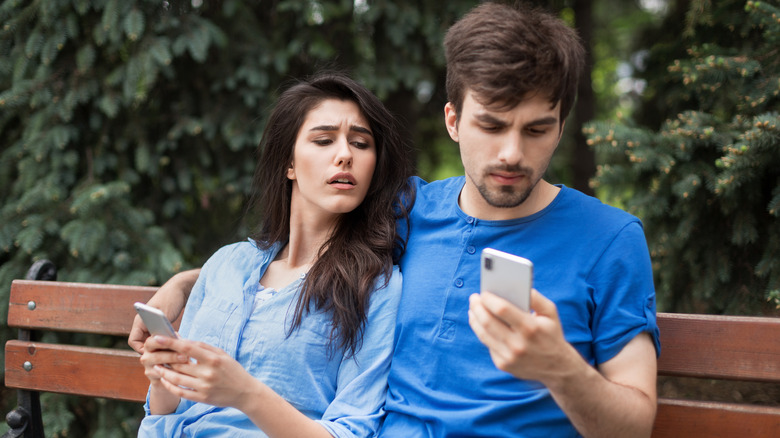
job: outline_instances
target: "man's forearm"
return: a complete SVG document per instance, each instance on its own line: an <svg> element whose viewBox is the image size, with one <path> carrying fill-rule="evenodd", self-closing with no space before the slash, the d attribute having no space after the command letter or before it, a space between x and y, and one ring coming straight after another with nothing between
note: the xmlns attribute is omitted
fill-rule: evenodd
<svg viewBox="0 0 780 438"><path fill-rule="evenodd" d="M548 385L552 396L580 433L586 437L650 437L656 410L655 373L655 359L653 346L648 350L649 337L642 335L632 341L614 361L607 362L600 372L581 359L579 364L571 368L572 372ZM627 364L635 363L634 374Z"/></svg>
<svg viewBox="0 0 780 438"><path fill-rule="evenodd" d="M608 381L596 370L592 368L586 375L576 378L573 382L566 384L568 387L559 391L550 391L553 397L572 423L584 437L650 437L656 406L650 397L637 389Z"/></svg>
<svg viewBox="0 0 780 438"><path fill-rule="evenodd" d="M147 303L152 306L161 309L171 321L178 318L188 299L192 289L200 273L200 269L195 269L184 271L176 274L167 281L153 296Z"/></svg>

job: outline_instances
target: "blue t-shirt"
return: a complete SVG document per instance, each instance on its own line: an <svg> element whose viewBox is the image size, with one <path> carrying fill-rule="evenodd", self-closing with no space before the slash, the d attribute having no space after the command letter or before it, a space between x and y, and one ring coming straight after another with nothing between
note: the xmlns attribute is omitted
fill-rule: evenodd
<svg viewBox="0 0 780 438"><path fill-rule="evenodd" d="M386 393L386 381L390 364L396 315L401 292L401 277L396 266L386 288L375 290L370 300L362 346L353 357L346 358L342 349L328 350L331 314L315 310L304 317L300 327L288 337L288 329L303 278L278 291L263 288L258 282L280 248L278 244L269 250L260 250L252 241L225 246L215 253L204 266L185 307L180 333L186 339L199 340L222 349L237 360L251 374L262 381L308 417L317 421L336 437L358 437L373 436L380 425ZM266 437L245 414L233 408L221 408L182 399L175 413L167 415L147 415L142 421L138 436L160 437L203 436Z"/></svg>
<svg viewBox="0 0 780 438"><path fill-rule="evenodd" d="M487 349L478 339L468 324L468 296L479 291L480 256L482 248L491 247L530 259L534 265L534 287L557 305L565 337L591 365L597 365L615 356L633 338L642 332L649 332L658 347L658 330L655 319L655 296L649 254L641 224L637 218L572 189L563 186L551 205L530 216L506 221L487 221L466 215L458 206L458 198L465 181L462 176L428 184L416 178L417 195L410 219L408 250L400 263L404 278L403 293L398 315L394 355L390 373L386 416L380 437L562 437L579 435L543 385L536 381L519 380L495 367Z"/></svg>

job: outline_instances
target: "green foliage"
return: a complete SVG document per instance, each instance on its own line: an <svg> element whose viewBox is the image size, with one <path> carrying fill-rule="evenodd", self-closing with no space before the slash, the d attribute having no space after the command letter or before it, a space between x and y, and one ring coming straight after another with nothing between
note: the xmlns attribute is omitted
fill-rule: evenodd
<svg viewBox="0 0 780 438"><path fill-rule="evenodd" d="M199 265L219 246L245 237L252 224L243 223L243 206L254 168L254 155L266 115L281 85L324 68L348 69L377 94L414 129L420 120L431 129L411 130L422 155L435 154L436 139L446 134L442 127L444 69L441 42L446 28L477 1L465 0L419 5L417 1L283 0L272 2L156 0L8 0L0 3L0 162L0 311L6 316L10 281L22 277L33 261L47 257L59 267L59 280L150 285L160 284L178 270ZM44 399L48 434L79 436L133 436L141 410L118 404L49 394ZM4 329L0 341L15 335Z"/></svg>
<svg viewBox="0 0 780 438"><path fill-rule="evenodd" d="M631 123L593 123L585 129L590 143L609 160L599 168L595 182L604 192L642 218L645 225L653 260L661 309L672 311L701 311L717 313L757 313L780 305L777 292L780 287L780 151L780 59L777 55L780 7L766 2L718 2L717 6L705 1L693 1L687 27L687 56L673 61L667 59L667 74L652 82L654 104L661 101L678 114L669 117L658 130ZM654 53L671 53L669 41L659 41Z"/></svg>

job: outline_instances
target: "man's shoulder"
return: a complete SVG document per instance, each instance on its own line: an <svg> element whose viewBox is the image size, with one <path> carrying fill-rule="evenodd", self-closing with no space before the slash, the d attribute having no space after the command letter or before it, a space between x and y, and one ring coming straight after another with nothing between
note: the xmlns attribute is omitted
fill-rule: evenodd
<svg viewBox="0 0 780 438"><path fill-rule="evenodd" d="M605 203L595 197L583 193L578 190L564 186L561 186L561 197L564 202L561 203L561 207L571 211L570 212L585 221L595 221L603 223L605 222L625 225L625 224L633 222L641 223L637 217L630 213L620 208Z"/></svg>
<svg viewBox="0 0 780 438"><path fill-rule="evenodd" d="M452 192L454 190L460 191L465 182L465 176L456 176L434 181L428 182L418 176L414 176L411 179L412 186L416 189L417 196L427 197L434 196L440 196L444 193Z"/></svg>

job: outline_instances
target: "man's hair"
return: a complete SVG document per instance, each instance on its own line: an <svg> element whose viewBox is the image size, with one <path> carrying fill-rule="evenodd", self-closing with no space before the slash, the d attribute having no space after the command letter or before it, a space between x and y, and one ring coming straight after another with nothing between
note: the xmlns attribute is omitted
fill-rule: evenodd
<svg viewBox="0 0 780 438"><path fill-rule="evenodd" d="M259 146L249 211L260 211L260 224L253 237L261 248L268 248L277 242L289 240L292 181L287 178L287 171L293 161L294 146L299 132L309 112L326 100L332 99L354 102L368 122L376 146L376 164L368 192L362 203L350 212L342 214L328 241L324 244L303 285L292 319L289 334L300 326L302 319L310 310L328 311L332 316L330 347L343 349L349 357L360 348L371 293L376 285L389 280L393 265L403 252L405 245L396 228L397 218L408 220L409 201L412 197L409 179L412 172L410 144L397 120L369 90L342 73L326 72L296 83L282 93L270 115Z"/></svg>
<svg viewBox="0 0 780 438"><path fill-rule="evenodd" d="M496 3L484 3L474 8L451 27L445 37L444 44L447 67L446 87L449 101L455 106L456 115L460 114L467 89L472 91L476 100L482 105L499 110L513 109L519 102L537 93L547 94L552 107L560 100L562 124L574 104L579 77L584 65L584 49L576 32L560 19L546 12L521 3L514 7Z"/></svg>

